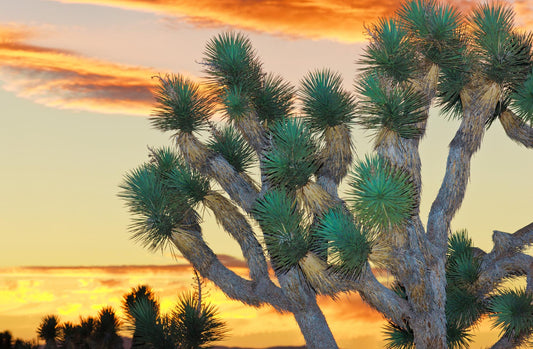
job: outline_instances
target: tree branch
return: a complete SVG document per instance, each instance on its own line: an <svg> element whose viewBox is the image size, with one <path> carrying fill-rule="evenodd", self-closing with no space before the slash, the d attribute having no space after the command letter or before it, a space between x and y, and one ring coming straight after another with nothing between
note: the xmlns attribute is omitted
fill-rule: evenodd
<svg viewBox="0 0 533 349"><path fill-rule="evenodd" d="M279 287L275 285L269 280L262 279L257 282L244 279L223 265L211 249L206 244L201 235L201 231L199 226L194 224L192 228L187 231L173 232L171 240L181 253L203 277L207 278L212 281L229 297L249 305L257 307L267 303L271 305L279 311L291 311L291 305Z"/></svg>
<svg viewBox="0 0 533 349"><path fill-rule="evenodd" d="M451 220L461 205L465 195L466 188L470 174L471 156L479 149L485 130L485 124L488 117L493 111L494 98L490 98L494 88L491 84L489 88L481 88L470 92L463 90L462 95L464 110L462 121L450 145L445 174L441 187L429 213L427 229L429 239L442 251L446 251L447 245L447 236Z"/></svg>
<svg viewBox="0 0 533 349"><path fill-rule="evenodd" d="M258 241L252 228L246 219L232 202L225 197L215 192L207 195L204 201L205 205L210 208L215 216L217 221L239 244L250 271L250 276L253 280L257 281L261 279L265 279L270 280L267 262L262 247Z"/></svg>
<svg viewBox="0 0 533 349"><path fill-rule="evenodd" d="M258 196L259 190L242 176L220 155L212 152L192 134L180 134L177 138L177 143L187 163L204 175L215 179L229 196L233 200L249 214Z"/></svg>
<svg viewBox="0 0 533 349"><path fill-rule="evenodd" d="M529 126L521 120L510 110L507 110L500 115L499 119L507 135L513 140L523 145L528 148L533 148L533 128Z"/></svg>
<svg viewBox="0 0 533 349"><path fill-rule="evenodd" d="M498 231L494 231L493 238L494 245L493 250L489 253L481 256L481 260L480 275L474 287L482 294L487 294L493 290L505 277L509 276L528 275L528 285L533 283L531 280L533 272L533 257L519 252L523 247L533 242L533 222L515 232L514 234L510 234Z"/></svg>
<svg viewBox="0 0 533 349"><path fill-rule="evenodd" d="M345 290L354 290L358 291L364 301L368 303L373 308L380 312L387 318L399 326L405 328L409 318L411 317L411 310L408 302L400 297L393 291L385 286L377 280L368 263L367 263L359 277L354 281L342 280L341 283L344 282Z"/></svg>

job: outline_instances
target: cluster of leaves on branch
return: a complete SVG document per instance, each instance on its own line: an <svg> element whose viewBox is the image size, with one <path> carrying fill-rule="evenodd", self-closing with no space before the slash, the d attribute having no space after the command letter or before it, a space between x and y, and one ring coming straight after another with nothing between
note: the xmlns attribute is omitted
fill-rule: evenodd
<svg viewBox="0 0 533 349"><path fill-rule="evenodd" d="M356 95L344 90L341 75L328 69L315 70L304 76L298 89L265 70L247 36L232 32L220 34L208 42L202 63L206 76L204 85L180 75L160 76L156 94L157 106L150 121L156 129L172 132L177 148L150 149L150 160L126 175L120 194L135 217L131 227L134 238L152 250L174 245L205 276L214 280L227 295L255 306L268 302L279 309L293 311L299 290L309 288L316 294L336 295L340 291L357 290L391 321L386 331L389 348L409 348L414 346L416 334L406 317L423 316L424 311L438 313L439 309L428 309L429 297L435 295L426 268L442 265L442 286L447 282L446 293L447 340L449 348L467 347L471 330L483 315L488 313L505 338L522 344L533 331L533 312L526 306L531 292L480 290L481 257L464 232L450 236L447 255L446 243L450 222L463 199L472 154L478 149L485 127L499 118L507 129L533 123L532 37L515 30L512 10L500 4L484 4L476 7L470 16L462 16L454 7L431 0L415 0L404 3L395 15L368 28L370 41L362 60L364 68L356 84ZM421 183L418 142L424 134L430 106L434 102L445 113L465 121L457 133L445 179L435 205L442 207L441 222L429 221L427 232L419 217ZM203 238L200 225L204 208L211 210L218 222L241 246L254 285L249 293L239 292L247 284L223 267ZM391 290L364 288L374 281L369 262L385 268L397 278L395 307L387 308L375 299ZM356 123L374 133L376 155L355 161L351 130ZM272 300L255 289L263 277L269 279L265 261L269 260L282 287L266 282L261 284L287 297L287 307L282 298ZM336 189L345 178L349 188L346 201L339 197ZM532 143L522 130L513 137L529 147ZM224 125L210 121L218 115L224 117ZM393 313L408 304L404 314ZM252 226L259 226L261 233L256 236ZM444 297L435 302L444 304Z"/></svg>

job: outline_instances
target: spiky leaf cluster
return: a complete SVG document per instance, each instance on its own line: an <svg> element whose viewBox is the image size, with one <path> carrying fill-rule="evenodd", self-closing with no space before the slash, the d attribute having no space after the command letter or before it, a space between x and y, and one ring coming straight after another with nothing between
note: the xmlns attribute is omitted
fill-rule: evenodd
<svg viewBox="0 0 533 349"><path fill-rule="evenodd" d="M422 132L416 124L426 118L424 108L428 103L421 94L410 87L407 87L397 84L392 85L384 81L375 74L371 73L363 76L360 81L357 87L357 91L361 96L361 101L359 106L360 122L365 128L375 131L377 135L381 131L390 131L401 137L410 139L418 137Z"/></svg>
<svg viewBox="0 0 533 349"><path fill-rule="evenodd" d="M150 120L153 127L162 131L176 131L186 133L190 133L201 130L206 124L212 113L212 103L211 98L201 91L199 85L188 78L181 75L170 75L160 79L160 83L157 87L155 93L156 103L156 107Z"/></svg>
<svg viewBox="0 0 533 349"><path fill-rule="evenodd" d="M183 163L181 165L176 167L171 171L168 174L164 183L170 191L170 195L174 197L181 197L180 201L185 200L189 206L193 206L203 200L210 190L210 184L209 179L202 175L187 164Z"/></svg>
<svg viewBox="0 0 533 349"><path fill-rule="evenodd" d="M473 67L473 56L466 52L462 57L460 63L457 67L443 67L441 70L441 75L438 83L437 90L438 104L441 108L441 112L449 115L454 118L461 118L463 111L463 106L461 97L461 93L466 86L471 82Z"/></svg>
<svg viewBox="0 0 533 349"><path fill-rule="evenodd" d="M465 41L461 36L461 31L462 21L456 9L447 4L439 4L432 0L427 1L419 0L412 0L403 4L398 13L403 25L409 33L411 44L416 47L416 51L420 53L428 61L438 65L442 68L455 69L460 67L462 54L466 47Z"/></svg>
<svg viewBox="0 0 533 349"><path fill-rule="evenodd" d="M480 271L480 262L478 258L474 256L472 244L472 240L468 236L466 230L461 230L451 235L448 241L448 249L446 266L447 288L447 300L445 308L448 326L448 336L453 337L460 347L464 347L471 339L468 333L469 329L478 322L481 317L487 310L483 300L472 287L479 277Z"/></svg>
<svg viewBox="0 0 533 349"><path fill-rule="evenodd" d="M37 331L38 337L46 341L53 340L59 337L60 331L59 318L55 315L48 315L43 317Z"/></svg>
<svg viewBox="0 0 533 349"><path fill-rule="evenodd" d="M218 310L212 305L198 304L198 297L191 293L186 293L179 296L177 307L171 312L171 319L172 329L175 333L180 344L180 348L187 349L207 348L211 343L224 339L227 329L225 323L217 317Z"/></svg>
<svg viewBox="0 0 533 349"><path fill-rule="evenodd" d="M269 181L277 187L292 188L296 189L306 185L318 168L317 155L317 147L313 135L303 122L296 118L291 118L279 122L272 128L272 145L270 150L265 153L262 164Z"/></svg>
<svg viewBox="0 0 533 349"><path fill-rule="evenodd" d="M267 74L262 81L261 87L254 93L252 102L259 120L268 126L275 125L277 121L282 120L291 116L293 112L294 87L290 83L286 82L279 76L272 74Z"/></svg>
<svg viewBox="0 0 533 349"><path fill-rule="evenodd" d="M510 107L521 120L530 124L533 125L533 73L530 73L529 77L523 82L522 86L517 89L511 96L512 101Z"/></svg>
<svg viewBox="0 0 533 349"><path fill-rule="evenodd" d="M122 338L117 334L121 329L122 325L122 321L118 317L112 307L104 307L99 311L97 320L95 326L94 332L94 336L97 346L101 348L117 348L122 347Z"/></svg>
<svg viewBox="0 0 533 349"><path fill-rule="evenodd" d="M328 128L343 124L348 124L352 122L355 117L355 100L353 96L343 89L341 75L328 69L324 69L309 72L301 82L300 94L303 116L313 131L322 132Z"/></svg>
<svg viewBox="0 0 533 349"><path fill-rule="evenodd" d="M255 90L259 87L261 78L261 65L249 39L243 33L226 32L216 36L207 43L204 53L204 59L202 63L209 78L220 87L231 88L241 88L243 91L248 92Z"/></svg>
<svg viewBox="0 0 533 349"><path fill-rule="evenodd" d="M532 41L530 35L525 35L514 33L514 13L511 7L498 3L488 3L479 5L474 11L470 21L473 28L473 36L479 56L483 74L490 80L502 86L508 86L512 89L520 85L531 71L531 53Z"/></svg>
<svg viewBox="0 0 533 349"><path fill-rule="evenodd" d="M145 247L151 250L163 249L167 244L174 230L184 224L185 219L192 214L187 203L184 199L178 196L169 196L165 190L163 182L156 171L156 166L144 165L131 171L126 175L123 182L120 186L122 192L118 195L126 201L126 205L135 216L134 220L130 227L133 239L138 241Z"/></svg>
<svg viewBox="0 0 533 349"><path fill-rule="evenodd" d="M164 316L162 317L159 312L159 304L154 305L148 298L140 298L128 307L128 312L131 316L132 320L129 328L134 334L134 339L136 338L142 345L160 349L172 349L178 347L179 343L176 337L170 329L169 322Z"/></svg>
<svg viewBox="0 0 533 349"><path fill-rule="evenodd" d="M323 241L328 242L320 247L323 249L323 254L328 255L328 259L332 264L335 271L345 276L352 277L358 277L367 261L372 249L373 236L366 230L355 222L352 216L341 208L329 209L329 211L321 217L314 233Z"/></svg>
<svg viewBox="0 0 533 349"><path fill-rule="evenodd" d="M409 42L407 32L402 26L397 19L380 19L377 25L370 29L371 40L366 48L361 61L367 71L383 75L399 83L403 83L409 79L416 68L416 62L412 46Z"/></svg>
<svg viewBox="0 0 533 349"><path fill-rule="evenodd" d="M292 196L291 198L285 190L277 189L268 192L261 198L257 201L253 211L254 217L259 223L262 229L266 245L274 268L281 272L285 272L293 267L297 266L298 262L305 256L309 248L306 229L303 224L303 213L297 208L296 201Z"/></svg>
<svg viewBox="0 0 533 349"><path fill-rule="evenodd" d="M494 322L494 327L499 328L502 334L509 337L520 341L528 338L533 332L533 294L523 289L517 290L504 290L492 297L489 308L492 313L490 316Z"/></svg>
<svg viewBox="0 0 533 349"><path fill-rule="evenodd" d="M397 325L390 321L385 327L384 332L386 344L385 343L385 348L390 349L414 349L414 332L409 328L405 329Z"/></svg>
<svg viewBox="0 0 533 349"><path fill-rule="evenodd" d="M208 147L216 153L220 154L237 172L246 172L253 164L255 159L254 155L254 151L238 132L231 126L227 125L218 132L215 133L213 139L208 143Z"/></svg>
<svg viewBox="0 0 533 349"><path fill-rule="evenodd" d="M351 189L349 193L349 199L355 212L356 216L365 226L376 229L381 232L386 232L392 227L398 227L403 225L411 217L415 205L414 192L414 187L407 173L399 169L394 167L384 158L378 156L376 157L365 157L364 161L359 161L355 166L349 182Z"/></svg>

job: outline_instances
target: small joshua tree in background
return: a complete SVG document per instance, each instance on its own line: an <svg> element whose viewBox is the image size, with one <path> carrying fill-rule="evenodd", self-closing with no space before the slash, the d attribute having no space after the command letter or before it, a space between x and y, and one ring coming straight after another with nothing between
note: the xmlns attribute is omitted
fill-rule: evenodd
<svg viewBox="0 0 533 349"><path fill-rule="evenodd" d="M134 341L137 346L148 346L158 349L196 349L205 348L214 342L224 339L227 331L225 323L219 319L216 308L211 305L202 303L202 284L199 277L196 273L197 288L195 293L184 293L178 297L178 302L174 310L167 314L160 314L160 305L154 294L148 286L140 286L134 289L124 297L123 305L130 328L134 335Z"/></svg>
<svg viewBox="0 0 533 349"><path fill-rule="evenodd" d="M533 331L533 258L522 251L533 242L533 223L512 234L494 231L494 249L488 253L474 247L465 232L450 233L450 224L463 200L470 173L471 157L480 147L485 130L498 120L510 138L529 148L533 147L533 111L532 36L515 30L512 9L500 4L481 4L465 17L453 7L430 0L415 0L404 3L392 18L382 19L368 29L370 40L362 60L365 67L357 83L357 98L343 89L340 75L327 69L313 71L303 78L298 91L278 76L264 72L261 62L245 35L224 32L207 43L203 63L208 82L202 86L180 75L162 76L156 94L157 105L151 121L154 128L172 133L178 149L164 148L151 150L149 161L125 175L121 194L135 218L132 227L133 237L151 250L175 246L202 276L212 281L228 296L255 307L267 304L294 315L309 348L337 348L336 342L316 301L318 293L335 297L338 293L354 291L389 320L386 333L388 348L466 348L472 328L487 313L502 333L494 348L512 348L526 342ZM426 224L421 221L419 207L422 181L419 150L432 102L461 123L450 145L445 175ZM240 277L223 265L204 240L200 223L205 208L212 211L219 225L238 242L249 269L249 278ZM355 122L375 133L374 156L356 161L352 169L353 149L350 131ZM528 275L527 289L520 290L499 289L502 279ZM385 268L395 279L390 288L377 280L369 263ZM350 188L345 199L338 196L338 185L345 178ZM225 126L209 120L219 110L226 118ZM268 259L274 270L279 286L272 281L268 271ZM293 104L298 97L301 107L297 117ZM252 228L255 221L262 230L257 235Z"/></svg>

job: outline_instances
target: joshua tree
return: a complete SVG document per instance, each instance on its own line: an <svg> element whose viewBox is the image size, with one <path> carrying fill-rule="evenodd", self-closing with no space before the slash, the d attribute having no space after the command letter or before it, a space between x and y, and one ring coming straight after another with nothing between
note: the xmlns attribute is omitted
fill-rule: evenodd
<svg viewBox="0 0 533 349"><path fill-rule="evenodd" d="M60 320L56 315L48 315L43 317L37 331L39 338L45 340L45 349L53 349L57 348L57 341L59 337L61 328L59 324Z"/></svg>
<svg viewBox="0 0 533 349"><path fill-rule="evenodd" d="M99 311L98 316L95 322L93 336L94 347L98 349L123 349L123 343L122 338L118 335L121 325L121 321L116 315L112 307L104 307Z"/></svg>
<svg viewBox="0 0 533 349"><path fill-rule="evenodd" d="M180 75L161 76L156 95L157 106L150 123L157 129L172 132L177 148L151 149L149 161L126 175L121 192L135 218L132 228L133 237L152 250L175 246L204 277L211 280L229 297L255 307L267 304L294 315L309 348L337 348L335 341L316 301L317 293L333 297L340 292L356 292L390 321L386 331L388 348L456 348L468 346L470 329L487 313L503 335L493 348L511 348L526 342L533 331L533 258L522 251L533 241L533 223L512 234L494 231L494 248L488 253L474 247L466 232L450 232L450 224L463 200L470 173L471 157L480 147L485 130L498 120L510 138L529 148L533 147L533 111L532 36L515 30L512 9L499 4L481 4L465 17L453 7L428 0L416 0L404 3L392 18L382 19L368 29L369 42L362 60L365 67L357 81L357 98L343 89L340 75L327 69L314 71L303 78L298 92L276 75L266 74L249 40L241 34L224 33L208 42L202 63L208 80L202 86ZM432 103L461 123L450 145L445 175L425 224L420 219L421 171L419 149ZM223 265L204 240L199 219L204 207L212 211L221 227L239 243L249 268L249 278L240 277ZM353 151L350 131L355 122L375 133L374 156L359 160L352 167ZM526 289L512 290L500 288L502 279L526 275L528 280ZM371 264L387 270L396 282L386 286L376 279ZM217 112L226 117L226 126L220 127L209 120ZM345 177L350 189L344 199L339 196L338 186ZM273 267L279 286L269 277L267 260ZM297 118L293 105L296 97L301 103ZM262 232L251 229L256 221Z"/></svg>
<svg viewBox="0 0 533 349"><path fill-rule="evenodd" d="M133 301L123 303L127 314L127 320L130 324L130 329L138 339L139 344L157 349L197 349L204 348L208 345L225 337L226 328L225 323L218 318L216 307L201 302L201 284L198 277L198 293L185 293L179 296L178 303L173 311L164 315L160 314L159 302L155 299L153 294L150 290L150 296L146 297L144 293ZM145 286L140 286L127 296L131 295L140 289L150 289Z"/></svg>
<svg viewBox="0 0 533 349"><path fill-rule="evenodd" d="M142 347L145 345L144 341L140 339L138 332L135 325L135 319L131 311L135 305L137 303L142 300L142 302L152 306L155 309L153 310L159 312L159 304L152 289L146 285L140 285L130 290L132 291L124 296L122 302L122 307L124 311L126 317L126 321L131 324L134 329L132 339L132 347Z"/></svg>

